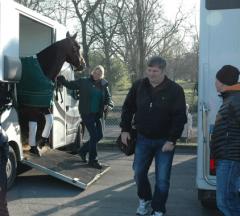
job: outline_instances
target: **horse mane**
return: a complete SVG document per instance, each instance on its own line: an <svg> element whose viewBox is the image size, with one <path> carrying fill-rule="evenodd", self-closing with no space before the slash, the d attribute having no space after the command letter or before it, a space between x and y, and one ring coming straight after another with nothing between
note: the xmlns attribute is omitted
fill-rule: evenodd
<svg viewBox="0 0 240 216"><path fill-rule="evenodd" d="M57 76L61 69L63 64L66 60L66 52L62 51L67 48L63 46L65 45L66 47L67 38L66 38L64 39L63 39L54 43L40 51L40 52L36 54L37 56L38 61L44 73L49 79L54 80L56 76Z"/></svg>

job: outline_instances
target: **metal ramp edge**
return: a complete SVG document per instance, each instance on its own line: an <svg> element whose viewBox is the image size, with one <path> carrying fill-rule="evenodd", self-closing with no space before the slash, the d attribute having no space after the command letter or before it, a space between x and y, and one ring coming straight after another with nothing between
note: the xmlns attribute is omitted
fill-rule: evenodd
<svg viewBox="0 0 240 216"><path fill-rule="evenodd" d="M87 184L86 185L85 189L95 182L96 181L103 175L112 168L109 166L105 169L104 170L104 171L98 174L94 177L92 181L91 181Z"/></svg>
<svg viewBox="0 0 240 216"><path fill-rule="evenodd" d="M78 187L82 189L86 189L88 185L84 183L79 181L78 179L74 179L70 177L64 175L58 172L48 169L47 168L42 166L38 164L32 163L31 161L23 159L22 163L27 165L40 171L42 171L42 172L52 176L66 182Z"/></svg>
<svg viewBox="0 0 240 216"><path fill-rule="evenodd" d="M91 167L86 163L84 163L75 155L70 154L65 152L54 149L50 149L44 153L41 157L36 156L28 153L24 155L25 157L21 162L24 164L29 166L58 179L66 182L82 189L85 189L95 182L110 169L110 165L103 164L103 169L99 170Z"/></svg>

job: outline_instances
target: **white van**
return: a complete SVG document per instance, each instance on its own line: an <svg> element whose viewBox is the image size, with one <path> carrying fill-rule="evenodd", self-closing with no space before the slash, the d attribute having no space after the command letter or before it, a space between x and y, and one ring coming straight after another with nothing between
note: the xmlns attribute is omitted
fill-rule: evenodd
<svg viewBox="0 0 240 216"><path fill-rule="evenodd" d="M17 92L15 86L17 82L21 79L21 64L18 57L27 56L31 56L53 43L66 37L66 27L23 6L12 1L0 0L0 87L6 91L11 92L11 102L0 109L1 111L0 121L1 125L5 130L9 138L10 154L7 167L8 183L9 188L13 183L17 173L18 163L23 163L40 170L79 187L85 188L104 172L109 168L106 166L101 173L94 169L88 168L86 164L82 164L77 157L56 149L74 143L79 147L81 140L81 120L78 110L78 101L74 99L74 92L65 88L60 89L63 98L61 98L60 92L54 94L54 102L52 110L54 117L53 127L50 139L51 149L41 157L35 157L24 153L23 148L23 138L21 132L21 128L19 124L19 118L16 99ZM61 73L70 80L74 80L74 73L66 62L63 66ZM58 101L56 98L58 95Z"/></svg>
<svg viewBox="0 0 240 216"><path fill-rule="evenodd" d="M216 73L223 65L230 64L240 68L240 27L239 23L240 19L240 0L201 0L200 13L200 38L199 79L198 93L199 93L198 116L198 130L197 175L196 179L199 198L203 205L207 206L211 201L215 199L216 182L215 171L215 161L210 158L210 149L209 147L213 125L215 121L216 114L221 103L221 99L219 98L215 88L215 79Z"/></svg>

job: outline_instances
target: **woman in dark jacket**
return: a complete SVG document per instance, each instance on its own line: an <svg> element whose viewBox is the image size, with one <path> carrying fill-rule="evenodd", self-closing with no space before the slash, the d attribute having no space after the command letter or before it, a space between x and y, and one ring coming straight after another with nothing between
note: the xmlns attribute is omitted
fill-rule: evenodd
<svg viewBox="0 0 240 216"><path fill-rule="evenodd" d="M97 159L97 143L102 139L103 135L102 131L102 127L100 119L103 115L103 112L107 112L109 110L113 108L113 103L108 87L108 82L104 79L104 70L103 66L99 65L92 70L90 77L86 78L81 78L77 80L73 81L68 81L62 76L58 76L58 81L68 88L74 90L79 90L79 110L83 122L89 132L90 138L88 142L84 143L79 152L79 154L83 161L86 162L86 156L89 152L89 159L88 164L92 167L99 169L103 168Z"/></svg>
<svg viewBox="0 0 240 216"><path fill-rule="evenodd" d="M217 72L216 79L216 88L223 98L223 102L217 114L215 123L211 139L211 153L213 158L217 161L216 174L217 186L216 184L217 201L217 205L220 211L226 216L240 216L240 84L238 84L239 70L231 65L225 65Z"/></svg>

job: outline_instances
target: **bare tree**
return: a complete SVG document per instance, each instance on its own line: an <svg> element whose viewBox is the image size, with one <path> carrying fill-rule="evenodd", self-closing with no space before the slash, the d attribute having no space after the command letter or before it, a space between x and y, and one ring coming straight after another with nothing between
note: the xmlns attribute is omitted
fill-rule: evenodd
<svg viewBox="0 0 240 216"><path fill-rule="evenodd" d="M91 16L95 11L99 5L102 1L103 0L95 0L94 2L89 0L81 1L83 0L72 0L72 4L73 3L76 15L81 25L81 34L83 50L83 55L86 62L86 65L88 69L89 67L89 49L92 44L96 39L96 35L94 34L93 34L88 37L87 38L88 31L87 24Z"/></svg>
<svg viewBox="0 0 240 216"><path fill-rule="evenodd" d="M74 13L73 6L71 2L71 0L54 0L56 1L48 0L14 0L17 2L25 6L42 14L43 15L58 21L60 23L64 25L67 25L67 21L68 21L74 17Z"/></svg>
<svg viewBox="0 0 240 216"><path fill-rule="evenodd" d="M158 0L129 0L125 4L121 21L121 27L119 30L119 37L115 41L115 50L124 60L127 63L132 80L142 77L145 70L145 62L147 58L151 55L156 54L160 54L164 56L167 51L171 46L180 32L180 28L187 16L181 13L181 8L179 8L179 11L176 15L176 19L172 22L168 21L164 16L163 9L162 5L160 4Z"/></svg>
<svg viewBox="0 0 240 216"><path fill-rule="evenodd" d="M14 0L20 4L24 5L24 6L33 9L31 10L35 10L38 11L40 6L40 3L44 1L45 0Z"/></svg>
<svg viewBox="0 0 240 216"><path fill-rule="evenodd" d="M136 20L134 8L134 2L132 1L127 1L124 6L123 12L121 17L120 18L120 26L118 29L118 33L117 37L115 37L113 41L113 45L112 49L114 50L115 55L120 56L120 57L125 64L127 64L128 71L132 82L134 81L136 77L137 65L137 55L136 57L137 50L136 27Z"/></svg>
<svg viewBox="0 0 240 216"><path fill-rule="evenodd" d="M92 30L92 32L96 35L97 39L97 45L95 45L103 51L104 59L104 61L108 77L112 75L109 73L111 70L111 57L115 54L112 48L113 44L113 40L116 35L118 26L119 26L122 13L121 14L125 0L120 1L118 0L112 0L111 2L106 0L103 0L93 15L91 20L89 26Z"/></svg>
<svg viewBox="0 0 240 216"><path fill-rule="evenodd" d="M137 57L138 57L137 62L138 75L139 77L143 77L143 71L145 62L146 50L144 46L145 40L144 30L145 27L144 18L146 18L144 12L144 2L140 0L135 0L136 9L137 23L137 42L138 46Z"/></svg>
<svg viewBox="0 0 240 216"><path fill-rule="evenodd" d="M50 0L46 0L39 6L41 6L39 10L40 13L53 19L64 25L67 25L67 21L70 19L73 19L74 15L74 12L73 7L70 0L56 0L54 1Z"/></svg>

